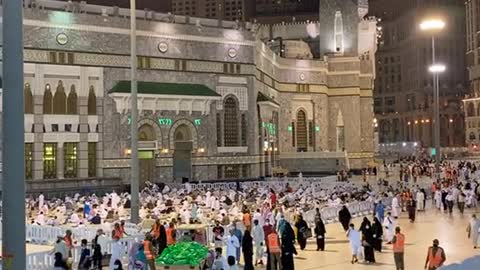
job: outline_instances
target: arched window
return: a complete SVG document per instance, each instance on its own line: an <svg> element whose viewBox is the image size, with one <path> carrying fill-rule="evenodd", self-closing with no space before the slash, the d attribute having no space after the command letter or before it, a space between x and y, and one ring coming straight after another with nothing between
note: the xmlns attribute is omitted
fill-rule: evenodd
<svg viewBox="0 0 480 270"><path fill-rule="evenodd" d="M66 114L66 97L65 90L63 84L64 83L60 80L57 87L53 100L53 113L56 114Z"/></svg>
<svg viewBox="0 0 480 270"><path fill-rule="evenodd" d="M216 128L217 134L216 132L217 138L217 145L218 147L222 146L221 144L222 140L221 139L222 135L221 128L221 117L220 113L217 113L216 116Z"/></svg>
<svg viewBox="0 0 480 270"><path fill-rule="evenodd" d="M88 115L96 115L96 99L95 90L93 86L90 86L88 98Z"/></svg>
<svg viewBox="0 0 480 270"><path fill-rule="evenodd" d="M475 115L475 111L473 102L469 102L467 106L467 116L473 116Z"/></svg>
<svg viewBox="0 0 480 270"><path fill-rule="evenodd" d="M238 146L239 142L238 107L238 103L234 97L229 97L225 99L224 106L224 146Z"/></svg>
<svg viewBox="0 0 480 270"><path fill-rule="evenodd" d="M306 152L307 150L307 130L306 115L304 111L300 109L297 114L297 126L296 130L297 146L297 151L300 152Z"/></svg>
<svg viewBox="0 0 480 270"><path fill-rule="evenodd" d="M138 135L138 140L141 141L154 141L156 137L156 135L155 131L151 125L145 124L139 128Z"/></svg>
<svg viewBox="0 0 480 270"><path fill-rule="evenodd" d="M46 114L52 114L53 111L53 107L51 87L50 84L46 84L44 93L43 102L43 113Z"/></svg>
<svg viewBox="0 0 480 270"><path fill-rule="evenodd" d="M33 97L30 84L28 83L26 83L24 87L24 112L27 114L33 114Z"/></svg>
<svg viewBox="0 0 480 270"><path fill-rule="evenodd" d="M183 124L176 128L174 135L174 138L175 142L180 142L191 141L192 139L192 137L190 129L187 125Z"/></svg>
<svg viewBox="0 0 480 270"><path fill-rule="evenodd" d="M77 114L77 96L75 88L75 85L72 85L67 100L67 114Z"/></svg>
<svg viewBox="0 0 480 270"><path fill-rule="evenodd" d="M247 146L247 123L246 114L242 114L241 117L241 145L243 146Z"/></svg>
<svg viewBox="0 0 480 270"><path fill-rule="evenodd" d="M469 139L472 141L476 139L476 137L474 133L475 132L471 132L469 136Z"/></svg>

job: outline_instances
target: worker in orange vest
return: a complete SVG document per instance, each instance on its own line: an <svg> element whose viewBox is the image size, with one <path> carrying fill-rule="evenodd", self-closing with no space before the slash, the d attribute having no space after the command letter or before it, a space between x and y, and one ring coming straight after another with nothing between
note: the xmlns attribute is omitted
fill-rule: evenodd
<svg viewBox="0 0 480 270"><path fill-rule="evenodd" d="M114 233L113 235L119 239L122 239L124 235L123 234L123 230L121 228L119 223L115 223L114 226Z"/></svg>
<svg viewBox="0 0 480 270"><path fill-rule="evenodd" d="M171 221L169 224L169 226L167 230L166 229L167 246L169 246L175 244L176 240L176 233L174 225Z"/></svg>
<svg viewBox="0 0 480 270"><path fill-rule="evenodd" d="M281 269L281 262L280 258L281 256L281 252L280 241L278 235L275 231L272 231L267 237L267 250L270 262L270 269L273 270Z"/></svg>
<svg viewBox="0 0 480 270"><path fill-rule="evenodd" d="M246 210L243 215L243 224L245 225L246 229L246 230L251 231L251 215L249 211L250 210Z"/></svg>
<svg viewBox="0 0 480 270"><path fill-rule="evenodd" d="M159 219L156 219L155 223L152 225L152 229L151 229L150 233L152 236L152 241L154 245L154 246L158 248L159 241L160 235L160 228L161 224Z"/></svg>
<svg viewBox="0 0 480 270"><path fill-rule="evenodd" d="M425 265L425 269L431 270L435 270L441 267L445 261L446 260L446 256L444 250L439 246L439 242L438 239L434 239L433 242L433 246L429 247L426 259Z"/></svg>
<svg viewBox="0 0 480 270"><path fill-rule="evenodd" d="M400 227L396 227L395 232L395 234L392 240L392 247L394 255L394 259L396 267L396 270L403 270L405 269L404 262L404 256L405 236L399 231L401 231Z"/></svg>
<svg viewBox="0 0 480 270"><path fill-rule="evenodd" d="M156 252L155 251L152 242L152 235L149 233L148 232L145 236L145 240L143 242L144 252L147 262L149 270L155 270L155 256Z"/></svg>
<svg viewBox="0 0 480 270"><path fill-rule="evenodd" d="M120 223L120 227L122 234L122 236L128 236L130 235L126 232L125 225L125 220L121 220Z"/></svg>

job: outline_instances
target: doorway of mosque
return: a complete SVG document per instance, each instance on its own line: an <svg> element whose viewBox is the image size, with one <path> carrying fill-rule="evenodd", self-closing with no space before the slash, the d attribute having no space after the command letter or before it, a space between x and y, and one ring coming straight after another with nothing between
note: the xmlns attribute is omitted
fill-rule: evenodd
<svg viewBox="0 0 480 270"><path fill-rule="evenodd" d="M179 125L175 131L174 136L175 141L174 142L173 165L173 176L176 182L186 182L191 180L192 162L192 155L193 145L191 133L189 127L185 125Z"/></svg>

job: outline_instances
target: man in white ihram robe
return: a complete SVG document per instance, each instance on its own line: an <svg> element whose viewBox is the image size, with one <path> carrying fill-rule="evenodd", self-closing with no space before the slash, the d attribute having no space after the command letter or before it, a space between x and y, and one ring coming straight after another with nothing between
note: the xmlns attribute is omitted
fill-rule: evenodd
<svg viewBox="0 0 480 270"><path fill-rule="evenodd" d="M40 209L42 209L44 205L44 197L43 193L41 193L38 198L39 208Z"/></svg>
<svg viewBox="0 0 480 270"><path fill-rule="evenodd" d="M424 201L425 199L424 193L419 190L418 190L416 194L417 209L420 211L424 211L425 209Z"/></svg>
<svg viewBox="0 0 480 270"><path fill-rule="evenodd" d="M392 240L395 234L396 221L395 218L394 219L389 211L387 214L387 216L384 220L383 225L385 229L385 237L387 242L390 243Z"/></svg>
<svg viewBox="0 0 480 270"><path fill-rule="evenodd" d="M392 199L392 216L397 219L400 214L401 208L399 202L398 195Z"/></svg>

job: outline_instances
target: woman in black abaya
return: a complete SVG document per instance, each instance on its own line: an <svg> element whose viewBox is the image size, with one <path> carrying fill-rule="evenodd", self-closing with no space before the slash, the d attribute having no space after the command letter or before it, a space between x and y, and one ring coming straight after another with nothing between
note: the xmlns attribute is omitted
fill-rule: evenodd
<svg viewBox="0 0 480 270"><path fill-rule="evenodd" d="M351 219L351 215L347 207L346 208L345 204L339 212L339 220L343 227L344 231L347 231L349 228L350 221Z"/></svg>
<svg viewBox="0 0 480 270"><path fill-rule="evenodd" d="M381 252L382 250L382 244L383 230L382 225L376 216L374 219L374 222L372 226L372 230L373 234L374 242L373 246L376 251Z"/></svg>
<svg viewBox="0 0 480 270"><path fill-rule="evenodd" d="M246 270L254 270L253 263L253 240L249 230L246 230L242 238L242 250L244 257L244 262L245 264L243 269Z"/></svg>
<svg viewBox="0 0 480 270"><path fill-rule="evenodd" d="M320 251L324 251L325 247L325 237L326 231L325 226L320 216L316 219L315 230L314 228L317 245L317 251L322 250Z"/></svg>
<svg viewBox="0 0 480 270"><path fill-rule="evenodd" d="M374 242L373 231L371 223L366 216L364 219L361 225L360 230L363 236L362 240L363 239L362 243L364 248L365 261L368 263L375 263L374 250Z"/></svg>
<svg viewBox="0 0 480 270"><path fill-rule="evenodd" d="M294 245L295 239L294 231L293 230L290 224L287 222L285 225L284 231L283 231L281 240L281 253L282 251L281 257L282 269L285 270L294 270L294 262L293 255L298 253L297 252Z"/></svg>

